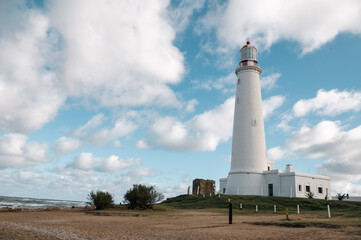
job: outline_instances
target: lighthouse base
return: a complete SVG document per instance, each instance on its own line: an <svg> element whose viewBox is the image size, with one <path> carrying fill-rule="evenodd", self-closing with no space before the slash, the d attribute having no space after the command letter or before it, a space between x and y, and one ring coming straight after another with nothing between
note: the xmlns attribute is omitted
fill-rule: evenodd
<svg viewBox="0 0 361 240"><path fill-rule="evenodd" d="M263 188L264 184L265 186L265 182L263 173L253 173L246 172L242 173L230 173L228 177L225 194L232 195L258 195L263 196L264 193Z"/></svg>

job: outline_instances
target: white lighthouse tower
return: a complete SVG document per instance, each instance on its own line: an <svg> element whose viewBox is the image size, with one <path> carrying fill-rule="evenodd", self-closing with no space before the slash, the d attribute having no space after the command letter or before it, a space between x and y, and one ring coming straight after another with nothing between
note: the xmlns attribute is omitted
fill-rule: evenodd
<svg viewBox="0 0 361 240"><path fill-rule="evenodd" d="M220 192L224 194L235 195L250 195L294 197L305 197L309 194L314 194L314 198L325 199L330 199L330 178L326 176L294 172L291 164L287 164L285 170L274 169L274 163L267 160L264 125L261 94L260 81L259 77L262 71L258 65L257 56L257 49L248 42L240 50L241 56L241 60L236 71L237 79L234 118L231 162L231 168L227 178L220 178Z"/></svg>
<svg viewBox="0 0 361 240"><path fill-rule="evenodd" d="M229 173L226 190L226 194L259 195L264 182L263 171L267 170L266 147L261 93L259 76L262 71L257 62L257 49L248 42L240 49L241 59L239 66L235 72L237 76L237 83L235 103L231 164L231 169Z"/></svg>

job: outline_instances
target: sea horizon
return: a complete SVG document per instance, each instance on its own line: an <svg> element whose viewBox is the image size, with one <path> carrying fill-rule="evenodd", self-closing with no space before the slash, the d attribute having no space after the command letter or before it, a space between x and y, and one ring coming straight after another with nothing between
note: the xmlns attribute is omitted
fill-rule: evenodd
<svg viewBox="0 0 361 240"><path fill-rule="evenodd" d="M84 207L89 204L85 201L64 200L54 199L35 198L31 197L22 197L4 196L0 196L0 208L8 207L9 208L31 209L35 209L42 208L44 209L49 207L70 208L74 206L75 207Z"/></svg>

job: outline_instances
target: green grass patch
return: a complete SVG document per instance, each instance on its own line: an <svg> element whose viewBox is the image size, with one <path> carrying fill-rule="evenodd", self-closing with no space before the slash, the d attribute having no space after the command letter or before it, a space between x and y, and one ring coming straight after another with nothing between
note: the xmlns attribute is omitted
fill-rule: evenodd
<svg viewBox="0 0 361 240"><path fill-rule="evenodd" d="M274 214L274 205L277 205L277 214L285 214L286 209L288 209L289 214L297 214L297 205L300 205L300 213L327 214L327 202L330 206L332 216L341 216L353 218L361 218L361 202L330 200L329 201L318 199L299 198L277 197L248 196L228 195L222 195L218 199L218 195L209 197L211 196L181 195L173 198L170 198L157 205L171 207L175 209L198 209L196 210L205 209L211 210L220 209L225 209L224 213L228 212L228 198L231 201L233 210L238 210L241 212L233 211L235 215L242 214L248 215L253 214ZM258 205L258 213L255 212L256 205ZM240 203L242 203L242 208L240 211Z"/></svg>

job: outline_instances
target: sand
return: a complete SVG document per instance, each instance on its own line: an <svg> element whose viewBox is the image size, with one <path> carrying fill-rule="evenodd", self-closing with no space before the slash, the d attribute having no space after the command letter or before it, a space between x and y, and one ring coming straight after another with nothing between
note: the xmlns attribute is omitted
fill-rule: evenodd
<svg viewBox="0 0 361 240"><path fill-rule="evenodd" d="M74 210L51 211L34 211L0 212L0 239L289 239L360 239L360 230L355 227L344 227L335 229L310 227L302 228L297 228L274 226L253 225L252 222L269 222L284 219L284 216L277 215L273 216L234 216L232 225L228 224L228 216L202 211L183 211L166 214L153 214L149 216L133 216L129 215L123 216L119 215L115 216L98 216L94 214L90 214L81 209L72 209ZM297 215L298 219L306 218L310 216Z"/></svg>

